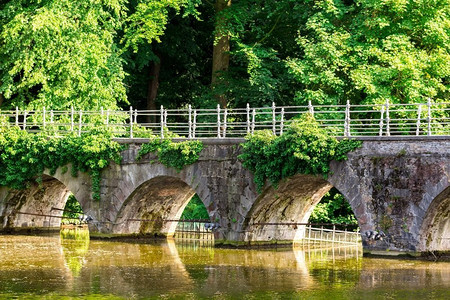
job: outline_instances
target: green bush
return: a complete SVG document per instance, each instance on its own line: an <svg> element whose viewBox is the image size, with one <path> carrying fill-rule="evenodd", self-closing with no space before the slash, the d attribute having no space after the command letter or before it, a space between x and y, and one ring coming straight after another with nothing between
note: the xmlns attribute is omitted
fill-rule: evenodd
<svg viewBox="0 0 450 300"><path fill-rule="evenodd" d="M175 142L171 139L179 137L170 133L166 133L164 139L154 136L150 137L149 142L142 145L138 153L137 160L141 159L145 155L154 152L156 153L160 162L168 167L172 167L179 171L183 169L185 165L189 165L197 161L203 148L203 143L199 141L191 141Z"/></svg>
<svg viewBox="0 0 450 300"><path fill-rule="evenodd" d="M122 146L112 140L112 134L103 127L93 127L79 136L72 134L62 137L52 137L43 132L36 134L31 134L16 127L0 128L0 170L0 186L6 186L16 189L26 188L29 183L34 180L40 181L44 170L49 169L51 176L56 172L57 168L71 165L71 174L76 177L79 171L90 174L92 181L92 195L95 200L100 200L100 174L102 169L108 166L110 160L120 164Z"/></svg>
<svg viewBox="0 0 450 300"><path fill-rule="evenodd" d="M253 135L247 136L246 141L242 146L243 152L239 157L245 167L254 173L255 183L260 191L268 179L275 187L281 179L292 176L296 174L320 174L326 177L329 172L329 165L332 160L345 160L348 152L353 150L361 145L361 141L349 140L343 140L339 141L333 136L329 130L321 128L315 119L311 115L307 114L292 122L286 133L278 137L268 130L262 131L258 131Z"/></svg>

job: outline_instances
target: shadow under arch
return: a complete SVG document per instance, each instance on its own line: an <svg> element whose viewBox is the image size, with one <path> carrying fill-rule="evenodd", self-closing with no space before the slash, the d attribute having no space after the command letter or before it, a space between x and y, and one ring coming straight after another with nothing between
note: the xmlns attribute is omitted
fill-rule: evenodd
<svg viewBox="0 0 450 300"><path fill-rule="evenodd" d="M450 186L445 189L436 197L432 201L427 210L420 230L418 251L450 251Z"/></svg>
<svg viewBox="0 0 450 300"><path fill-rule="evenodd" d="M42 175L42 182L39 183L35 182L31 183L27 189L19 190L8 189L3 201L2 218L2 223L0 227L6 230L11 229L59 229L61 224L64 207L68 199L72 192L65 184L56 178L49 175ZM84 210L83 204L80 204Z"/></svg>
<svg viewBox="0 0 450 300"><path fill-rule="evenodd" d="M182 214L186 206L195 194L202 195L202 190L195 191L192 187L182 180L178 178L170 176L156 176L138 186L124 202L119 211L116 219L114 223L112 232L118 234L151 234L157 236L173 236L177 225L177 221ZM206 203L201 199L204 205Z"/></svg>
<svg viewBox="0 0 450 300"><path fill-rule="evenodd" d="M257 198L249 212L243 224L244 241L249 242L272 242L270 241L290 242L301 239L304 235L305 231L305 226L290 225L284 225L281 223L307 223L313 210L327 192L333 188L332 184L320 176L297 174L279 182L277 189L271 186L266 188ZM359 217L352 204L348 200L344 193L343 195L349 203L356 218L360 224Z"/></svg>

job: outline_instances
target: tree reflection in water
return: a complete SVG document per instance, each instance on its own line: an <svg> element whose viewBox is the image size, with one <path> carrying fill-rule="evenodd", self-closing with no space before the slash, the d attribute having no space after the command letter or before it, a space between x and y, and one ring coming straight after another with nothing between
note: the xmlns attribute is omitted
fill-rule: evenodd
<svg viewBox="0 0 450 300"><path fill-rule="evenodd" d="M70 270L74 277L78 277L85 262L85 258L88 252L89 248L89 230L82 228L75 228L73 229L62 229L60 233L61 241L61 245L62 251L64 256L65 264Z"/></svg>

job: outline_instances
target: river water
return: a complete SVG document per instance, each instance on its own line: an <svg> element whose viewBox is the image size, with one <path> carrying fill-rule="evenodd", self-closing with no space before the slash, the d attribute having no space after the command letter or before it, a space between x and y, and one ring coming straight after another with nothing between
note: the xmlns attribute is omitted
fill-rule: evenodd
<svg viewBox="0 0 450 300"><path fill-rule="evenodd" d="M58 236L0 236L0 298L35 299L140 299L144 298L183 299L382 299L450 299L450 263L384 259L362 258L360 248L354 247L327 249L248 250L218 249L193 243L163 242L131 243L89 240L88 231L64 231Z"/></svg>

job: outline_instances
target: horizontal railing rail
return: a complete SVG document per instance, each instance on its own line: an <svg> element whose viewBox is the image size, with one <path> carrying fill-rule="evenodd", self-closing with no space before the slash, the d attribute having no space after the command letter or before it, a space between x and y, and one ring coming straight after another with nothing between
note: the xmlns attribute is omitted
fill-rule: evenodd
<svg viewBox="0 0 450 300"><path fill-rule="evenodd" d="M158 110L138 110L131 108L127 111L112 111L102 109L98 111L74 110L65 111L57 110L45 110L27 111L18 109L12 110L0 110L0 127L10 127L15 126L30 132L45 132L50 135L61 136L73 132L80 135L94 125L103 125L109 127L117 137L130 138L143 136L143 129L151 130L153 134L164 138L169 131L179 136L190 139L197 138L229 138L244 137L258 130L269 130L277 135L281 135L294 120L307 113L312 114L318 122L320 127L330 129L333 135L338 137L391 136L450 136L450 102L434 103L429 100L425 103L405 104L393 104L388 101L382 104L358 105L352 105L348 102L344 105L327 105L279 106L252 108L248 105L244 108L235 108L195 109L190 106L182 109L170 109L162 107Z"/></svg>

